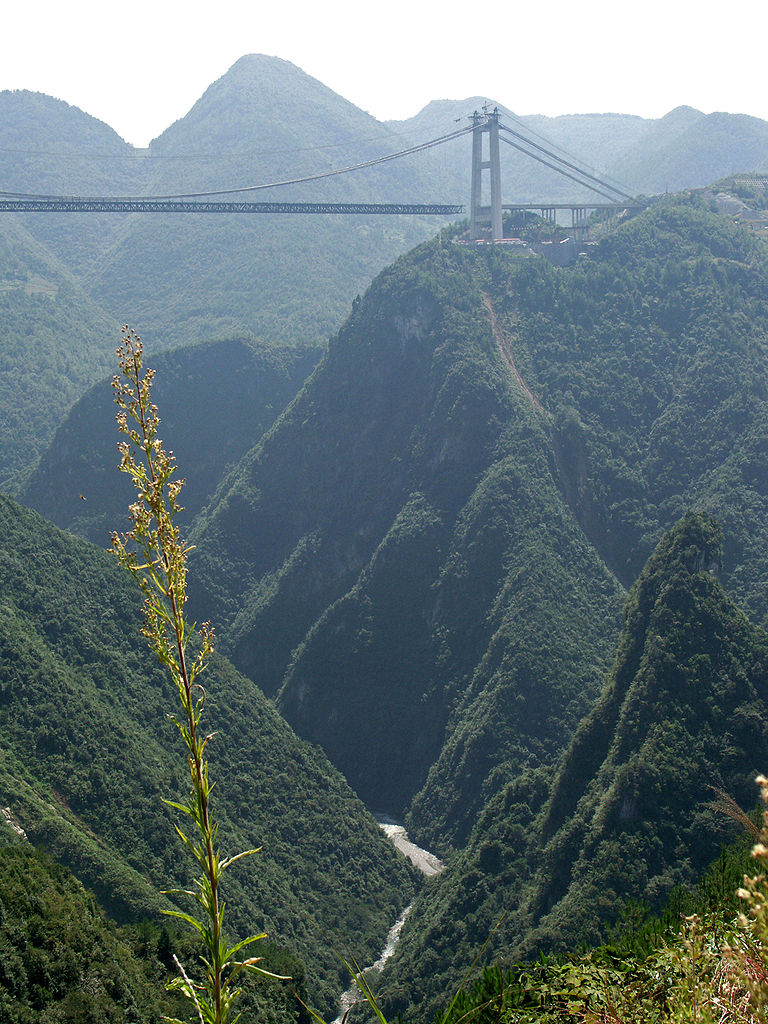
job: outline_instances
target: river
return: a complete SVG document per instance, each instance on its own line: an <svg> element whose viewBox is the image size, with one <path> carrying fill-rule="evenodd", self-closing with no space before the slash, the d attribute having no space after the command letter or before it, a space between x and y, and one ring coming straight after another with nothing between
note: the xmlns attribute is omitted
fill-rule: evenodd
<svg viewBox="0 0 768 1024"><path fill-rule="evenodd" d="M382 819L377 822L395 847L402 853L427 877L435 876L445 868L443 862L433 854L411 842L404 826L387 819ZM378 959L364 971L380 971L394 952L403 926L412 908L410 903L404 910L389 930L385 945ZM349 1010L363 998L355 982L340 997L338 1015L332 1024L341 1024Z"/></svg>

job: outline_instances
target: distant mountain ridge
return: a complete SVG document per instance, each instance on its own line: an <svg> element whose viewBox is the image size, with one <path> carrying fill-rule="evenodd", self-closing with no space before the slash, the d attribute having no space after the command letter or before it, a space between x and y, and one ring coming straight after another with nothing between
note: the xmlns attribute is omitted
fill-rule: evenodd
<svg viewBox="0 0 768 1024"><path fill-rule="evenodd" d="M17 489L68 405L101 376L114 345L112 323L131 323L151 350L236 337L286 345L324 345L340 326L353 300L390 261L436 232L439 222L429 218L213 215L1 214L0 227L0 293L16 303L20 294L7 291L20 269L34 288L40 259L60 268L42 275L48 282L65 272L91 308L74 313L71 304L46 303L53 318L68 324L99 321L103 341L94 360L92 342L81 350L77 327L63 344L69 355L49 371L57 380L49 394L46 350L37 379L2 405L8 415L18 416L35 440L19 438L0 465L0 480ZM312 176L397 151L455 129L486 101L484 97L434 101L408 121L381 123L287 61L253 54L242 58L146 150L134 150L106 125L62 101L26 91L0 92L0 149L4 154L0 191L118 196L195 193ZM707 185L725 174L768 166L768 124L742 115L705 114L683 107L654 122L621 113L518 118L502 105L502 116L635 190L646 193ZM436 201L468 203L471 142L465 137L426 152L350 174L250 194L251 198L341 201ZM506 202L585 199L574 183L502 145L503 198ZM29 360L14 321L26 311L12 307L0 315L0 337L12 366Z"/></svg>
<svg viewBox="0 0 768 1024"><path fill-rule="evenodd" d="M122 321L131 321L153 346L250 332L268 340L321 342L337 328L351 300L385 264L435 230L435 221L386 219L191 217L94 215L75 218L37 215L23 219L26 227L79 275L95 300ZM0 94L0 148L7 152L0 188L16 191L120 195L195 192L309 176L390 153L453 129L485 101L481 96L461 101L435 101L407 121L381 123L285 60L251 54L238 60L187 113L142 151L132 150L108 127L60 101L26 92ZM501 114L643 193L701 186L736 169L746 171L767 164L768 123L740 115L705 115L684 107L655 122L620 114L518 117L501 105ZM261 199L468 202L471 144L465 138L423 154L337 178L252 194ZM577 186L509 148L501 146L504 201L580 199Z"/></svg>
<svg viewBox="0 0 768 1024"><path fill-rule="evenodd" d="M350 301L378 269L433 230L434 224L400 219L286 218L227 216L103 216L81 232L83 219L40 215L25 218L25 227L62 256L72 244L81 255L78 270L86 275L94 298L122 321L133 323L148 343L166 345L243 333L284 343L322 342L337 325ZM38 119L30 145L39 152L38 136L49 135L53 144L31 166L15 128L8 140L0 124L0 147L11 150L5 177L13 190L118 195L199 192L313 174L401 148L392 131L287 62L267 57L245 57L208 89L191 110L150 145L148 152L135 153L104 126L88 135L79 125L85 116L49 99L4 93L6 120L15 124L35 115ZM299 187L292 198L374 200L431 198L432 191L413 162L376 170ZM57 158L58 140L80 136L81 152L63 161ZM286 199L284 191L259 193L253 198ZM97 167L89 182L80 172L87 163Z"/></svg>

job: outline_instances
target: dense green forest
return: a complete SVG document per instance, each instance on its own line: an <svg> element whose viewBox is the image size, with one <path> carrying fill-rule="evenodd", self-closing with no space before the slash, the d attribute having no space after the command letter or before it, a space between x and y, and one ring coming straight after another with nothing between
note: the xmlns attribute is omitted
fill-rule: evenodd
<svg viewBox="0 0 768 1024"><path fill-rule="evenodd" d="M493 936L491 950L508 961L535 959L541 951L561 953L604 942L630 899L657 910L677 887L693 885L737 828L718 806L717 793L727 793L737 804L752 809L758 797L754 779L768 758L765 722L768 709L768 635L750 622L724 592L715 574L722 560L721 532L708 516L689 514L664 537L628 597L616 659L595 708L583 721L554 773L539 770L510 779L484 808L468 841L447 873L433 880L420 896L382 983L382 994L409 1019L442 1003L506 910L508 915ZM414 973L421 980L414 999Z"/></svg>
<svg viewBox="0 0 768 1024"><path fill-rule="evenodd" d="M0 584L4 612L0 624L0 800L31 841L71 868L117 921L155 920L168 901L159 891L185 882L186 868L163 796L178 800L184 793L186 768L168 712L174 708L170 685L139 638L140 596L110 554L62 532L8 499L0 499ZM263 849L229 878L230 926L243 931L260 926L305 962L309 996L327 1014L345 976L322 933L364 957L375 959L391 924L412 890L411 874L341 777L318 751L299 741L255 686L218 657L206 683L208 727L222 736L210 748L227 847Z"/></svg>
<svg viewBox="0 0 768 1024"><path fill-rule="evenodd" d="M727 535L726 570L735 594L764 622L766 616L761 574L751 575L760 557L766 479L760 459L766 397L762 387L768 309L765 299L766 254L762 243L705 210L703 202L693 198L690 203L662 203L606 239L588 262L558 275L539 263L520 268L507 291L505 311L514 324L515 349L523 376L555 418L564 484L584 530L625 586L636 576L662 532L688 507L705 504L720 517Z"/></svg>
<svg viewBox="0 0 768 1024"><path fill-rule="evenodd" d="M119 927L105 914L93 895L65 868L49 856L0 834L0 1010L4 1024L136 1024L155 1024L164 1016L178 1016L186 1012L183 997L166 991L166 983L175 973L174 955L189 965L195 958L194 943L171 926L146 919ZM276 1024L294 1019L306 1024L310 1016L297 1003L295 993L307 999L303 963L271 943L261 942L262 961L275 973L289 974L292 982L246 982L240 1005L246 1016Z"/></svg>
<svg viewBox="0 0 768 1024"><path fill-rule="evenodd" d="M55 861L19 844L0 845L0 1013L7 1024L31 1024L36 1021L57 1022L71 1021L142 1022L158 1019L162 1001L162 982L166 971L157 955L157 945L145 959L137 955L139 951L106 920L96 901L69 872Z"/></svg>
<svg viewBox="0 0 768 1024"><path fill-rule="evenodd" d="M329 349L320 367L278 423L242 461L194 529L192 600L197 615L205 608L222 627L232 660L263 687L298 730L325 748L370 807L401 815L444 746L451 707L473 707L472 752L440 798L450 829L461 828L479 798L477 790L501 757L542 760L553 756L599 686L620 609L620 589L582 535L553 478L546 426L526 395L520 392L493 339L472 253L433 242L403 259L378 278ZM516 570L526 581L526 626L515 658L510 644L519 630L521 587L514 583ZM537 655L545 644L562 649L561 660L546 666ZM498 714L511 691L519 702L520 715ZM526 704L539 707L540 715L525 713ZM454 725L464 731L468 715Z"/></svg>

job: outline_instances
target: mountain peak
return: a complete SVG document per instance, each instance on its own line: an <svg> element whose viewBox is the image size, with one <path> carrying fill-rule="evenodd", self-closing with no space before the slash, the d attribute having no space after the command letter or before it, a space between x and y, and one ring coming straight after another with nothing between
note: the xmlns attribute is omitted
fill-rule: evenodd
<svg viewBox="0 0 768 1024"><path fill-rule="evenodd" d="M278 57L262 54L247 54L240 58L218 79L211 84L186 115L165 131L155 143L162 147L178 139L184 146L190 146L190 133L204 132L208 146L215 137L219 146L226 150L225 142L241 148L244 140L252 132L254 144L267 138L282 145L293 144L293 135L312 136L332 134L340 123L355 122L358 128L364 124L367 131L375 119L291 62Z"/></svg>
<svg viewBox="0 0 768 1024"><path fill-rule="evenodd" d="M246 75L267 80L283 79L283 81L298 80L310 81L321 88L325 88L319 81L313 78L292 62L277 56L257 53L252 53L241 56L213 85L233 77Z"/></svg>
<svg viewBox="0 0 768 1024"><path fill-rule="evenodd" d="M705 115L699 110L688 105L680 105L670 111L661 118L660 121L668 124L672 123L681 124L691 124L702 119Z"/></svg>

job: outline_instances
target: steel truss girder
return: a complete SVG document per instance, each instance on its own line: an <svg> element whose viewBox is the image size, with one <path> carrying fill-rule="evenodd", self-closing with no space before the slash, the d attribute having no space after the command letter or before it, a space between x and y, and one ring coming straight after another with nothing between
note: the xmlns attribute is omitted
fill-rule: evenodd
<svg viewBox="0 0 768 1024"><path fill-rule="evenodd" d="M376 203L354 203L224 202L191 201L179 200L152 200L86 199L73 197L66 199L0 199L0 212L31 213L61 212L154 213L242 213L265 214L339 214L388 215L456 216L464 211L463 205L432 204Z"/></svg>

